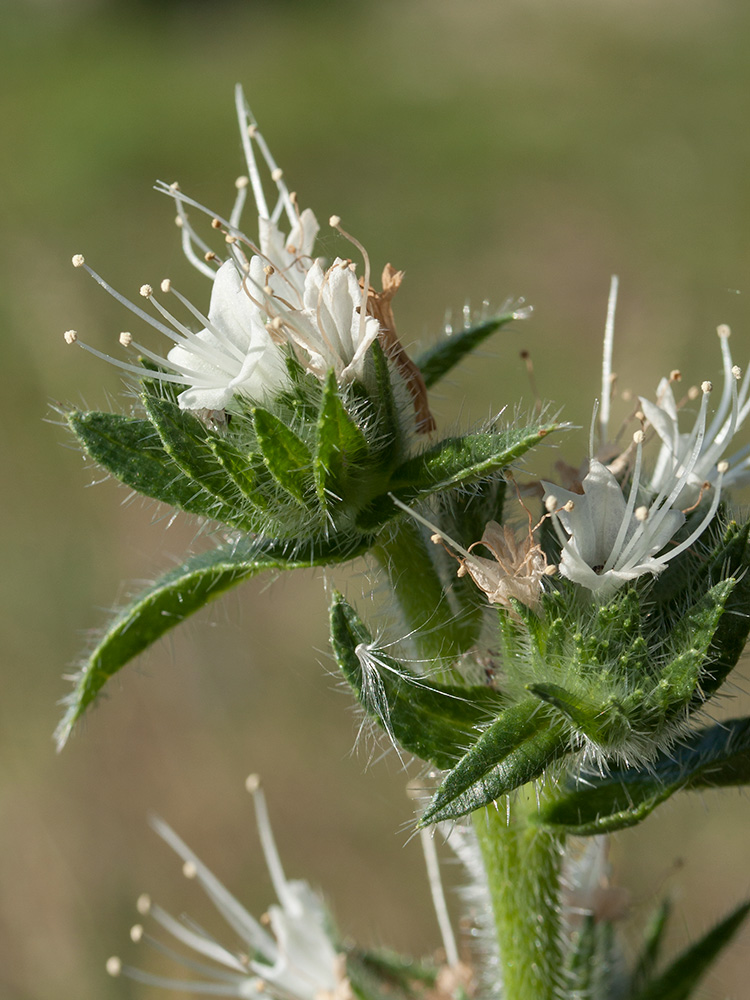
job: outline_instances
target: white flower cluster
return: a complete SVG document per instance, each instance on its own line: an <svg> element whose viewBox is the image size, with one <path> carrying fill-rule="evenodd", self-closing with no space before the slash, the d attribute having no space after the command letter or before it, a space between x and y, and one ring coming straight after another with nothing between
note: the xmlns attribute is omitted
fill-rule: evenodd
<svg viewBox="0 0 750 1000"><path fill-rule="evenodd" d="M345 971L345 961L333 942L325 906L306 882L286 879L273 836L264 797L254 774L247 781L248 790L253 794L258 829L265 859L279 903L270 907L266 918L272 934L240 904L167 824L158 819L153 821L154 829L184 861L183 870L188 877L197 879L219 912L246 947L247 953L226 948L191 921L176 919L144 895L138 901L139 914L152 918L181 945L208 961L196 960L151 937L139 923L132 928L130 937L136 942L145 941L203 979L175 979L152 974L124 964L115 955L107 961L107 971L114 976L124 975L145 984L204 995L249 998L265 995L275 1000L351 1000L351 992Z"/></svg>
<svg viewBox="0 0 750 1000"><path fill-rule="evenodd" d="M120 341L156 363L155 380L188 386L178 397L182 409L219 410L228 406L235 395L260 400L281 390L288 378L283 347L288 345L302 363L321 379L331 367L342 385L361 375L365 353L381 331L379 321L367 313L368 261L361 287L353 263L337 258L328 269L312 256L319 225L311 209L299 210L296 196L289 191L238 85L235 102L249 176L238 178L235 204L227 220L182 193L176 184L157 183L157 189L174 199L185 256L213 285L207 317L165 279L161 284L161 293L174 295L188 314L202 326L195 333L158 300L150 284L140 290L159 315L160 320L119 294L77 254L72 264L83 269L133 313L175 343L164 358L135 341L129 332L120 334ZM186 208L191 206L210 218L212 227L222 233L227 256L222 260L191 225ZM252 192L258 216L258 239L253 241L239 227L249 188ZM140 366L116 360L81 342L75 330L68 330L64 338L134 374L144 375ZM276 190L275 205L268 206L260 168L264 166ZM337 216L330 223L342 233Z"/></svg>
<svg viewBox="0 0 750 1000"><path fill-rule="evenodd" d="M691 429L680 431L681 406L675 400L671 385L680 379L679 371L660 381L655 403L639 396L642 427L633 437L635 456L626 491L615 474L593 455L593 426L588 471L582 483L582 494L544 482L544 502L561 543L560 574L592 591L604 601L624 584L645 574L658 575L674 557L688 549L714 520L725 483L740 485L750 479L750 461L747 447L727 459L723 457L739 427L750 414L747 380L738 393L741 372L731 359L728 327L718 327L722 350L724 382L720 403L708 424L708 402L714 386L708 381L687 394L686 402L702 397ZM650 477L644 477L642 451L645 435L652 428L661 445ZM611 315L605 343L603 398L607 400L611 382ZM686 514L699 507L696 527L678 544L671 541L686 521ZM612 466L626 467L619 458Z"/></svg>

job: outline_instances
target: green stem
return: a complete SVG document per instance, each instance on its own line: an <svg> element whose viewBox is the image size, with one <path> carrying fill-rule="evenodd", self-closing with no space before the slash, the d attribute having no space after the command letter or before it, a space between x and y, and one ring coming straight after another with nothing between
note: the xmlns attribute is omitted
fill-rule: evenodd
<svg viewBox="0 0 750 1000"><path fill-rule="evenodd" d="M431 553L418 527L407 521L400 524L371 550L386 572L419 655L426 659L439 661L440 670L452 672L453 666L446 667L445 663L458 657L468 647L466 622L456 614L449 604L441 579L435 567Z"/></svg>
<svg viewBox="0 0 750 1000"><path fill-rule="evenodd" d="M501 962L503 1000L551 1000L560 996L562 961L559 906L560 872L562 853L562 839L529 824L526 819L528 806L518 795L513 798L510 823L506 814L507 798L500 799L498 806L476 811L472 816L483 858L491 896Z"/></svg>

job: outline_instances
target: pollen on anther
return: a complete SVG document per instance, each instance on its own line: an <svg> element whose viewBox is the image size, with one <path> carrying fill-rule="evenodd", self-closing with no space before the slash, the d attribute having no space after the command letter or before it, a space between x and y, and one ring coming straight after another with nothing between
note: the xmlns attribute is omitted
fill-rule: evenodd
<svg viewBox="0 0 750 1000"><path fill-rule="evenodd" d="M280 167L276 167L271 173L271 179L275 182L280 181L283 176L283 171Z"/></svg>
<svg viewBox="0 0 750 1000"><path fill-rule="evenodd" d="M120 344L125 347L131 346L132 342L132 334L126 331L122 331L119 335L118 339Z"/></svg>
<svg viewBox="0 0 750 1000"><path fill-rule="evenodd" d="M702 382L700 388L703 393L710 393L713 389L713 385L710 381L706 380L707 381Z"/></svg>
<svg viewBox="0 0 750 1000"><path fill-rule="evenodd" d="M207 262L211 262L216 259L216 255L214 251L209 251L204 254L204 260Z"/></svg>
<svg viewBox="0 0 750 1000"><path fill-rule="evenodd" d="M263 272L266 276L270 276L275 273L275 269L272 265L268 264L263 267Z"/></svg>
<svg viewBox="0 0 750 1000"><path fill-rule="evenodd" d="M550 494L545 501L545 508L549 514L557 509L558 504L558 500L556 496Z"/></svg>
<svg viewBox="0 0 750 1000"><path fill-rule="evenodd" d="M183 876L189 879L194 879L197 875L197 867L195 863L191 859L184 862L182 869Z"/></svg>
<svg viewBox="0 0 750 1000"><path fill-rule="evenodd" d="M691 386L687 394L689 400L693 401L699 397L700 393L700 389L696 386Z"/></svg>
<svg viewBox="0 0 750 1000"><path fill-rule="evenodd" d="M258 132L258 126L255 124L250 124L247 129L247 133L250 138L252 138L256 136Z"/></svg>
<svg viewBox="0 0 750 1000"><path fill-rule="evenodd" d="M72 258L72 262L73 266L77 268L81 267L85 262L85 257L81 254L75 254Z"/></svg>
<svg viewBox="0 0 750 1000"><path fill-rule="evenodd" d="M725 460L720 461L717 466L717 471L722 475L726 473L729 469L729 463Z"/></svg>
<svg viewBox="0 0 750 1000"><path fill-rule="evenodd" d="M249 183L249 177L242 175L236 178L235 183L235 187L239 190L247 187Z"/></svg>
<svg viewBox="0 0 750 1000"><path fill-rule="evenodd" d="M178 228L182 228L183 224L183 220L181 216L177 215L174 220L175 224Z"/></svg>
<svg viewBox="0 0 750 1000"><path fill-rule="evenodd" d="M329 219L329 225L333 228L337 228L341 223L341 218L337 215L332 215Z"/></svg>
<svg viewBox="0 0 750 1000"><path fill-rule="evenodd" d="M644 505L635 509L634 514L635 518L640 522L644 522L648 519L649 513L649 509Z"/></svg>
<svg viewBox="0 0 750 1000"><path fill-rule="evenodd" d="M171 279L166 278L161 281L160 286L162 292L166 294L171 291Z"/></svg>
<svg viewBox="0 0 750 1000"><path fill-rule="evenodd" d="M75 344L78 338L77 330L66 330L63 335L65 342L70 345Z"/></svg>
<svg viewBox="0 0 750 1000"><path fill-rule="evenodd" d="M676 382L681 381L682 377L681 370L675 369L670 372L669 379L670 382Z"/></svg>
<svg viewBox="0 0 750 1000"><path fill-rule="evenodd" d="M179 183L175 181L176 182L172 182L169 186L170 190L175 191L179 191L180 187Z"/></svg>
<svg viewBox="0 0 750 1000"><path fill-rule="evenodd" d="M147 284L143 284L140 288L139 292L142 297L147 298L151 297L153 293L153 289L151 285Z"/></svg>
<svg viewBox="0 0 750 1000"><path fill-rule="evenodd" d="M633 442L637 445L642 444L645 438L643 430L638 429L633 435Z"/></svg>
<svg viewBox="0 0 750 1000"><path fill-rule="evenodd" d="M569 512L573 511L575 507L575 503L573 500L569 500L563 505L562 510Z"/></svg>
<svg viewBox="0 0 750 1000"><path fill-rule="evenodd" d="M117 977L121 974L122 968L122 963L119 957L115 956L111 956L107 961L105 967L108 974L113 977Z"/></svg>
<svg viewBox="0 0 750 1000"><path fill-rule="evenodd" d="M440 534L436 532L437 533L433 533L430 537L430 541L434 544L440 544L441 540L441 538Z"/></svg>
<svg viewBox="0 0 750 1000"><path fill-rule="evenodd" d="M137 911L143 916L148 915L151 909L152 902L149 895L144 893L137 898L136 905Z"/></svg>
<svg viewBox="0 0 750 1000"><path fill-rule="evenodd" d="M550 564L545 567L544 571L544 575L551 576L555 575L558 571L558 566L554 564Z"/></svg>
<svg viewBox="0 0 750 1000"><path fill-rule="evenodd" d="M218 218L214 217L211 221L211 228L218 230L222 228L222 223Z"/></svg>
<svg viewBox="0 0 750 1000"><path fill-rule="evenodd" d="M260 923L264 926L270 926L271 922L270 914L266 912L260 916Z"/></svg>
<svg viewBox="0 0 750 1000"><path fill-rule="evenodd" d="M144 931L143 926L139 924L136 924L131 927L129 934L131 939L135 944L141 941L143 936Z"/></svg>
<svg viewBox="0 0 750 1000"><path fill-rule="evenodd" d="M260 785L260 778L258 774L253 773L249 775L246 779L245 783L245 787L248 792L253 793L259 789Z"/></svg>
<svg viewBox="0 0 750 1000"><path fill-rule="evenodd" d="M233 245L237 242L237 238L230 234L225 235L225 243L229 245Z"/></svg>
<svg viewBox="0 0 750 1000"><path fill-rule="evenodd" d="M458 578L462 578L468 574L468 570L463 563L459 565L456 574Z"/></svg>
<svg viewBox="0 0 750 1000"><path fill-rule="evenodd" d="M727 338L731 335L731 331L730 327L726 324L720 324L717 328L717 333L719 337L723 338Z"/></svg>
<svg viewBox="0 0 750 1000"><path fill-rule="evenodd" d="M734 365L731 370L732 375L735 380L739 381L742 376L742 371L740 367L736 365Z"/></svg>

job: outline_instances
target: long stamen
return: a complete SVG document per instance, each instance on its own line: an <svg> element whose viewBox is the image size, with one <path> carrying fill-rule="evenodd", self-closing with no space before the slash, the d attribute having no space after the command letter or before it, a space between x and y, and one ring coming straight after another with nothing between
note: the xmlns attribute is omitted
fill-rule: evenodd
<svg viewBox="0 0 750 1000"><path fill-rule="evenodd" d="M257 210L259 215L264 218L268 218L268 208L252 146L250 129L258 129L246 101L242 87L238 84L235 89L235 102L242 144Z"/></svg>
<svg viewBox="0 0 750 1000"><path fill-rule="evenodd" d="M424 828L420 828L420 834L428 875L431 894L446 955L446 959L449 966L456 966L460 963L456 941L447 908L446 901L439 869L439 864L433 838L430 832Z"/></svg>
<svg viewBox="0 0 750 1000"><path fill-rule="evenodd" d="M279 901L285 910L297 916L301 916L301 909L298 901L290 891L273 835L264 794L260 786L260 781L257 775L250 775L246 781L246 789L252 794L256 813L256 822L264 855L271 879Z"/></svg>
<svg viewBox="0 0 750 1000"><path fill-rule="evenodd" d="M125 297L110 285L86 263L83 255L77 254L72 257L73 266L77 268L81 267L106 291L129 310L155 329L170 337L170 330Z"/></svg>
<svg viewBox="0 0 750 1000"><path fill-rule="evenodd" d="M246 176L241 176L236 179L235 184L237 191L235 202L230 215L230 223L233 228L238 228L246 199L249 180Z"/></svg>
<svg viewBox="0 0 750 1000"><path fill-rule="evenodd" d="M722 395L715 414L706 432L706 438L711 441L715 440L728 412L732 395L732 385L734 381L732 374L733 362L729 345L730 328L723 324L716 329L719 337L722 355L724 381L722 391Z"/></svg>
<svg viewBox="0 0 750 1000"><path fill-rule="evenodd" d="M600 444L604 445L608 440L612 385L612 366L614 327L619 281L618 275L612 275L608 300L603 349L602 371L601 406L599 422L599 434Z"/></svg>
<svg viewBox="0 0 750 1000"><path fill-rule="evenodd" d="M640 484L640 477L644 436L644 432L640 430L633 435L633 440L636 445L636 456L629 495L624 516L609 557L605 563L602 573L606 573L617 565L621 553L620 551L630 526ZM636 531L640 531L640 524Z"/></svg>
<svg viewBox="0 0 750 1000"><path fill-rule="evenodd" d="M239 979L236 984L206 982L183 980L160 976L149 973L131 966L123 966L118 957L114 956L107 961L107 971L109 975L115 977L123 975L133 980L147 985L202 995L238 997L242 995L240 987L244 980Z"/></svg>
<svg viewBox="0 0 750 1000"><path fill-rule="evenodd" d="M166 931L183 944L202 955L239 972L244 972L244 967L237 957L222 946L203 935L192 930L176 919L160 907L152 903L148 896L141 896L138 901L138 910L144 916L149 915Z"/></svg>
<svg viewBox="0 0 750 1000"><path fill-rule="evenodd" d="M724 474L728 471L728 463L722 460L717 467L718 475L711 504L708 511L696 529L682 542L673 549L653 561L659 565L667 562L690 547L704 531L715 515L719 505Z"/></svg>

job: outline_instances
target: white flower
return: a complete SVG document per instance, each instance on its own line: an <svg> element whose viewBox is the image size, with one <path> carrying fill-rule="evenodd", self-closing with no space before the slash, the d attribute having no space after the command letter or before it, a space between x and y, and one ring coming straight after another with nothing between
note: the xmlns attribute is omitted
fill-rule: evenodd
<svg viewBox="0 0 750 1000"><path fill-rule="evenodd" d="M348 261L337 258L325 271L318 261L314 262L306 274L301 309L289 309L280 297L269 296L266 301L266 308L296 347L301 349L307 354L307 368L321 379L333 367L339 383L343 384L361 376L366 353L379 334L380 326L378 320L366 313L366 297L356 277L353 265Z"/></svg>
<svg viewBox="0 0 750 1000"><path fill-rule="evenodd" d="M211 962L197 961L150 937L139 923L130 933L134 941L144 940L204 978L187 980L166 978L124 965L118 957L110 958L106 966L111 975L124 974L143 983L201 994L255 999L262 992L276 1000L344 1000L351 996L342 958L333 943L324 904L305 881L286 879L272 834L264 797L256 776L251 776L246 784L254 797L258 829L265 860L279 901L267 911L272 934L250 915L166 823L158 819L152 821L155 830L183 860L185 874L198 880L217 909L246 946L248 954L226 948L190 920L177 920L143 896L138 901L139 913L150 916L179 943Z"/></svg>
<svg viewBox="0 0 750 1000"><path fill-rule="evenodd" d="M687 538L660 554L686 520L684 511L672 507L692 475L699 448L694 446L682 472L668 481L650 502L635 506L642 492L641 476L643 431L635 433L636 457L627 501L615 476L598 459L590 458L588 473L582 482L583 494L574 493L545 482L545 504L561 543L562 550L559 568L562 575L594 592L601 599L606 600L623 585L647 573L657 576L670 560L693 544L711 522L718 506L725 464L720 462L712 503L696 528ZM705 419L706 402L710 389L705 387L701 409Z"/></svg>
<svg viewBox="0 0 750 1000"><path fill-rule="evenodd" d="M680 432L679 421L680 411L672 389L672 380L663 378L658 385L655 404L640 396L640 404L644 415L662 442L650 483L652 490L659 492L668 481L683 472L700 437L698 455L693 461L692 470L679 501L690 504L696 500L705 483L714 484L717 464L721 460L734 436L750 413L750 402L748 398L749 383L746 379L739 394L737 386L741 375L740 369L733 364L729 343L730 332L727 326L718 327L722 353L724 384L719 405L707 430L705 426L705 414L699 416L690 433ZM746 447L728 459L728 470L724 477L724 485L740 485L750 480L750 461Z"/></svg>

